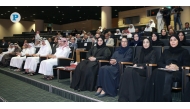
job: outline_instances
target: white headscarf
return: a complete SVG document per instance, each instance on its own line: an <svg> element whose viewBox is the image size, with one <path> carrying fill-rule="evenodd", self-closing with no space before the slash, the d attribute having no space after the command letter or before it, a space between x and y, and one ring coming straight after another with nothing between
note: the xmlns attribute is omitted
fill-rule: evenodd
<svg viewBox="0 0 190 109"><path fill-rule="evenodd" d="M135 28L133 24L130 24L128 29L128 30L130 33L134 33L135 32ZM131 29L130 27L131 25L132 27Z"/></svg>
<svg viewBox="0 0 190 109"><path fill-rule="evenodd" d="M115 33L114 35L121 35L120 29L116 29L116 31L119 31L119 33Z"/></svg>
<svg viewBox="0 0 190 109"><path fill-rule="evenodd" d="M46 46L48 47L49 53L50 54L52 54L52 49L50 45L48 40L45 38L41 39L44 41L45 41ZM42 44L42 46L43 46L43 45Z"/></svg>
<svg viewBox="0 0 190 109"><path fill-rule="evenodd" d="M155 24L153 19L150 19L149 23L150 27L152 28L153 26L155 29ZM150 23L151 22L152 20L152 23Z"/></svg>

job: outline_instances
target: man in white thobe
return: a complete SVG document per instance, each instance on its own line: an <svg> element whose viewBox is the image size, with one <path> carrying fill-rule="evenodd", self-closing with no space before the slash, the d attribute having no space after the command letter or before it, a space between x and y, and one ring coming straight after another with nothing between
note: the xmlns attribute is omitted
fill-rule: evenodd
<svg viewBox="0 0 190 109"><path fill-rule="evenodd" d="M24 67L25 71L24 74L26 74L30 72L29 76L30 74L30 76L34 75L37 67L37 63L38 64L40 59L39 56L46 56L52 53L52 50L50 45L48 41L49 40L43 39L42 41L42 45L39 50L37 54L33 54L32 57L27 57Z"/></svg>
<svg viewBox="0 0 190 109"><path fill-rule="evenodd" d="M163 9L160 9L157 14L156 16L157 22L157 32L160 33L161 33L161 31L164 27L163 15L160 11Z"/></svg>
<svg viewBox="0 0 190 109"><path fill-rule="evenodd" d="M34 48L34 44L32 43L28 43L30 44L25 44L25 48L23 49L21 53L17 53L17 56L16 57L12 57L10 62L10 66L18 68L18 69L13 70L15 71L21 71L22 65L24 60L25 61L26 60L26 56L29 55L31 55L35 53L36 49Z"/></svg>
<svg viewBox="0 0 190 109"><path fill-rule="evenodd" d="M39 34L41 32L37 31L35 37L35 44L36 46L38 42L41 38Z"/></svg>
<svg viewBox="0 0 190 109"><path fill-rule="evenodd" d="M3 51L0 55L0 60L1 62L2 58L5 54L12 53L13 52L15 48L13 43L11 43L8 48L8 51L4 52Z"/></svg>
<svg viewBox="0 0 190 109"><path fill-rule="evenodd" d="M133 24L130 24L128 30L130 33L134 33L135 32L135 28Z"/></svg>
<svg viewBox="0 0 190 109"><path fill-rule="evenodd" d="M71 50L68 45L67 39L65 38L60 38L59 41L59 46L60 47L56 48L56 53L54 55L50 55L47 57L51 59L43 60L40 64L39 73L44 75L44 78L48 78L46 79L50 80L54 78L53 73L53 66L56 65L57 65L57 58L68 58L70 53L71 53L70 50Z"/></svg>

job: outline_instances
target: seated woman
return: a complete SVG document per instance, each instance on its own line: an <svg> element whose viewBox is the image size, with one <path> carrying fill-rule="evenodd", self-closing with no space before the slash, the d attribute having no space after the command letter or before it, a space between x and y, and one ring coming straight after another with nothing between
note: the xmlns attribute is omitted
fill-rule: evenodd
<svg viewBox="0 0 190 109"><path fill-rule="evenodd" d="M162 29L161 31L161 35L160 39L168 39L169 38L167 34L166 29Z"/></svg>
<svg viewBox="0 0 190 109"><path fill-rule="evenodd" d="M46 56L52 53L52 50L50 45L48 41L49 40L44 39L40 42L42 42L42 45L39 50L37 54L33 54L32 57L27 57L24 67L25 71L24 74L26 74L30 72L29 76L30 74L30 76L34 75L36 71L37 65L39 62L39 58L40 60L39 56Z"/></svg>
<svg viewBox="0 0 190 109"><path fill-rule="evenodd" d="M163 42L159 40L159 35L157 33L153 33L152 36L152 46L164 46L164 43Z"/></svg>
<svg viewBox="0 0 190 109"><path fill-rule="evenodd" d="M56 53L52 55L48 55L47 57L51 59L43 60L40 64L39 73L44 75L44 79L50 80L54 78L53 73L53 66L56 65L57 65L57 58L68 58L70 53L70 49L68 45L67 39L65 38L60 38L59 41L59 46L60 47L56 48Z"/></svg>
<svg viewBox="0 0 190 109"><path fill-rule="evenodd" d="M110 60L110 64L112 65L107 66L103 66L99 69L98 76L97 86L98 88L97 93L96 91L95 96L102 97L106 95L115 96L117 95L117 89L119 85L120 78L120 74L119 69L120 68L118 63L122 61L123 62L131 62L132 60L133 53L131 48L128 46L128 42L127 38L122 38L121 42L121 46L114 52Z"/></svg>
<svg viewBox="0 0 190 109"><path fill-rule="evenodd" d="M119 97L118 101L122 102L127 101L134 102L141 101L142 95L144 90L144 86L147 78L146 75L147 70L146 69L146 64L148 63L152 64L156 63L156 52L153 50L152 45L150 39L146 38L143 41L143 45L140 53L137 55L136 56L133 63L134 63L133 67L138 67L141 69L129 67L125 69L125 70L121 78L119 89Z"/></svg>
<svg viewBox="0 0 190 109"><path fill-rule="evenodd" d="M134 39L135 40L131 41L130 46L142 46L142 42L141 42L138 34L136 32L133 37Z"/></svg>
<svg viewBox="0 0 190 109"><path fill-rule="evenodd" d="M19 68L14 70L15 71L21 71L22 65L24 60L25 61L26 60L26 56L29 55L30 55L34 54L36 50L33 43L28 43L30 44L25 43L24 45L26 45L22 47L24 47L21 53L17 53L17 56L12 58L11 57L10 66L12 67L14 67Z"/></svg>
<svg viewBox="0 0 190 109"><path fill-rule="evenodd" d="M178 32L178 36L180 40L181 46L190 46L190 43L187 42L186 39L185 33L183 31L179 31L181 32Z"/></svg>
<svg viewBox="0 0 190 109"><path fill-rule="evenodd" d="M120 29L116 29L116 33L113 34L115 35L121 35Z"/></svg>
<svg viewBox="0 0 190 109"><path fill-rule="evenodd" d="M170 102L172 101L172 97L171 93L172 89L172 83L175 82L180 82L181 84L182 78L182 66L188 66L190 65L189 61L190 62L189 54L188 50L185 49L180 46L180 40L178 36L176 35L172 35L169 40L170 42L170 48L164 50L162 55L158 62L158 68L166 68L163 70L159 69L155 69L152 74L149 80L146 85L146 92L143 98L144 98L144 101L157 102Z"/></svg>
<svg viewBox="0 0 190 109"><path fill-rule="evenodd" d="M130 24L128 30L130 33L135 33L135 28L133 24Z"/></svg>
<svg viewBox="0 0 190 109"><path fill-rule="evenodd" d="M95 89L97 75L99 67L98 64L98 60L108 60L110 58L111 54L111 53L108 47L106 47L104 40L104 38L100 37L97 40L97 45L92 47L87 53L87 59L89 60L84 60L78 64L74 72L73 79L72 77L72 82L70 87L76 90L81 91L87 90L92 91Z"/></svg>
<svg viewBox="0 0 190 109"><path fill-rule="evenodd" d="M14 49L14 44L12 43L10 43L8 49L8 51L4 52L3 51L0 55L0 61L1 61L3 56L6 54L12 53L13 52L15 48Z"/></svg>

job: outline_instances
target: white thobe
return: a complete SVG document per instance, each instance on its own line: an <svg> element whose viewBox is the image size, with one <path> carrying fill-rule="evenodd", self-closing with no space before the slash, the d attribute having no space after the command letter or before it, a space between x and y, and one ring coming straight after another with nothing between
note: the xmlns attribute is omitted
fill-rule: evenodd
<svg viewBox="0 0 190 109"><path fill-rule="evenodd" d="M53 76L53 66L56 65L57 65L57 58L62 57L63 58L68 58L70 53L70 48L68 47L63 47L65 48L59 47L57 48L56 49L56 53L54 54L56 57L56 58L52 58L47 60L43 60L40 64L39 72L38 73L50 76Z"/></svg>
<svg viewBox="0 0 190 109"><path fill-rule="evenodd" d="M153 22L148 24L150 25L151 29L153 26L155 29L155 23Z"/></svg>
<svg viewBox="0 0 190 109"><path fill-rule="evenodd" d="M161 31L164 27L163 15L159 12L158 12L156 17L157 21L157 32L160 33L161 33Z"/></svg>
<svg viewBox="0 0 190 109"><path fill-rule="evenodd" d="M12 57L10 62L10 66L20 68L22 68L22 64L24 60L25 61L26 60L26 56L24 55L29 54L30 55L34 54L36 49L33 47L29 48L27 48L22 50L21 55L21 56L19 55L15 57ZM22 55L24 57L21 57Z"/></svg>
<svg viewBox="0 0 190 109"><path fill-rule="evenodd" d="M30 73L31 72L35 72L37 67L37 65L39 62L39 57L27 57L26 61L25 62L24 69L28 69ZM46 46L41 46L37 54L35 55L46 56L49 54L50 54L50 48L49 50L48 46L44 45Z"/></svg>
<svg viewBox="0 0 190 109"><path fill-rule="evenodd" d="M8 48L8 51L4 52L3 51L0 55L0 61L1 61L3 56L6 54L13 52L15 48L14 47L12 48Z"/></svg>
<svg viewBox="0 0 190 109"><path fill-rule="evenodd" d="M135 32L135 28L128 28L128 30L130 33L134 33Z"/></svg>
<svg viewBox="0 0 190 109"><path fill-rule="evenodd" d="M151 27L147 28L147 26L144 31L148 32L152 32L152 28Z"/></svg>
<svg viewBox="0 0 190 109"><path fill-rule="evenodd" d="M39 42L40 37L39 33L38 35L37 33L35 36L35 44L36 44L38 40Z"/></svg>

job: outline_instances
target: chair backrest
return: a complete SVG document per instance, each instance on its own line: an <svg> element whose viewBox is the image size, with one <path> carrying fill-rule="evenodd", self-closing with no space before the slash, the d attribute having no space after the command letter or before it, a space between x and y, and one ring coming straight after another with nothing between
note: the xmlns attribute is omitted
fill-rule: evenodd
<svg viewBox="0 0 190 109"><path fill-rule="evenodd" d="M152 36L152 32L148 32L144 31L144 36Z"/></svg>
<svg viewBox="0 0 190 109"><path fill-rule="evenodd" d="M70 53L68 58L74 59L74 47L70 47L71 50L70 51L72 52Z"/></svg>
<svg viewBox="0 0 190 109"><path fill-rule="evenodd" d="M118 45L117 44L117 38L113 38L114 42L114 46Z"/></svg>
<svg viewBox="0 0 190 109"><path fill-rule="evenodd" d="M89 50L90 50L92 46L92 42L79 42L81 43L77 43L79 49L80 48L85 48L87 52Z"/></svg>
<svg viewBox="0 0 190 109"><path fill-rule="evenodd" d="M162 54L162 46L153 46L153 49L156 53L155 52L157 60L155 61L158 61ZM139 56L141 51L142 46L137 46L135 50L134 58L133 59L137 56Z"/></svg>
<svg viewBox="0 0 190 109"><path fill-rule="evenodd" d="M41 47L34 47L36 48L36 52L34 53L38 53L38 52L40 48Z"/></svg>
<svg viewBox="0 0 190 109"><path fill-rule="evenodd" d="M164 46L169 46L169 39L160 39L160 42L161 40L164 44Z"/></svg>

